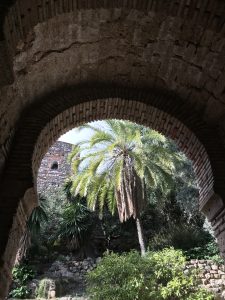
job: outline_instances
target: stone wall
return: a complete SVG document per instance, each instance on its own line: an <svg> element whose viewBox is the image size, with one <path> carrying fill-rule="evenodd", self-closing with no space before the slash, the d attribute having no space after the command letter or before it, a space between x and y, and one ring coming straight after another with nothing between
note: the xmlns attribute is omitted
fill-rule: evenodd
<svg viewBox="0 0 225 300"><path fill-rule="evenodd" d="M58 141L52 145L44 157L42 161L38 172L37 185L37 189L40 194L50 187L57 187L63 184L65 180L70 174L70 165L68 161L68 155L72 149L72 145L68 143Z"/></svg>
<svg viewBox="0 0 225 300"><path fill-rule="evenodd" d="M211 260L192 260L187 263L184 273L188 273L190 269L196 269L200 271L199 276L200 276L202 285L209 290L214 292L215 293L221 298L218 299L225 299L225 266L223 265L218 265Z"/></svg>
<svg viewBox="0 0 225 300"><path fill-rule="evenodd" d="M218 299L225 300L225 266L217 264L211 260L192 260L187 263L184 272L188 273L190 269L197 269L200 271L199 275L203 287L215 293L218 297ZM89 258L83 261L79 262L69 257L64 257L64 261L55 261L50 268L46 274L48 278L72 278L76 280L81 283L82 281L85 282L85 275L88 271L93 269L101 259L99 258L95 260Z"/></svg>
<svg viewBox="0 0 225 300"><path fill-rule="evenodd" d="M201 208L212 223L221 251L225 255L225 216L224 201L225 197L224 182L225 177L224 142L224 126L225 104L224 100L225 82L225 30L224 13L225 5L222 0L202 1L171 1L125 0L118 1L70 0L47 1L27 0L0 0L0 84L5 85L0 91L0 212L0 287L5 277L3 269L10 273L11 252L16 253L17 243L13 236L9 238L9 234L13 232L14 215L19 223L20 217L15 215L20 201L28 189L33 188L32 165L33 149L42 130L49 122L66 110L75 106L74 113L69 114L75 125L86 121L97 120L102 116L111 117L122 111L121 118L136 121L149 126L151 113L142 111L132 105L132 101L144 102L149 108L157 108L162 115L165 111L188 126L201 142L209 156L213 177L209 176L203 169L209 167L199 147L197 152L199 157L198 165L203 168L201 173L207 178L201 181L207 186L213 186L212 195L204 197ZM187 142L183 141L183 132L178 125L177 136L184 148L192 142L187 135ZM166 129L172 125L159 115L156 116ZM96 100L111 99L103 108ZM63 119L56 123L60 131L64 130ZM49 128L45 140L49 141L53 133ZM78 94L68 95L69 88L74 88ZM0 290L0 297L4 298L5 283ZM117 107L110 108L114 99L118 99ZM124 108L122 99L130 103ZM94 105L84 105L88 101ZM98 82L99 91L95 90ZM79 111L81 103L83 110Z"/></svg>
<svg viewBox="0 0 225 300"><path fill-rule="evenodd" d="M67 295L69 297L65 300L73 298L77 293L81 296L85 297L84 299L89 299L85 296L86 284L85 277L88 272L94 269L101 260L100 257L95 259L89 258L82 261L77 261L75 257L69 256L65 256L61 255L58 259L54 261L50 267L45 271L43 275L38 278L33 280L29 283L29 287L33 290L33 295L35 294L35 290L39 286L40 282L44 278L52 281L55 288L50 289L49 298L59 297ZM211 291L217 295L218 299L225 300L225 266L217 264L211 260L192 260L187 262L184 272L187 274L190 272L190 269L197 269L200 271L199 275L203 287ZM64 288L61 294L57 292L57 286L62 285Z"/></svg>
<svg viewBox="0 0 225 300"><path fill-rule="evenodd" d="M88 272L94 269L101 260L101 257L95 258L91 258L89 257L81 261L76 260L76 258L72 256L66 256L60 255L42 274L28 283L28 287L31 291L31 299L36 298L36 293L39 287L43 281L50 283L45 290L46 294L46 298L51 299L55 299L55 297L64 297L63 300L88 299L86 292L86 276ZM79 298L75 297L78 296Z"/></svg>

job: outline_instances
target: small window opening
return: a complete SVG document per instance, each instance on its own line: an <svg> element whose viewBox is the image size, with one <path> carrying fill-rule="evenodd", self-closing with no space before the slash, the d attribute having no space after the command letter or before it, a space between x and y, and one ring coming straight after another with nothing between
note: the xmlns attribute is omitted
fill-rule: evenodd
<svg viewBox="0 0 225 300"><path fill-rule="evenodd" d="M51 170L57 170L58 168L58 162L56 161L54 161L51 166Z"/></svg>

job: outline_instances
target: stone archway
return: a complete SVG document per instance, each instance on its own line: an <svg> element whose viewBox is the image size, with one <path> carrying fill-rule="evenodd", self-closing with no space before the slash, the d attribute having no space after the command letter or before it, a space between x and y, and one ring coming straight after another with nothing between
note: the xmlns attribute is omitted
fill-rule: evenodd
<svg viewBox="0 0 225 300"><path fill-rule="evenodd" d="M220 0L201 1L153 0L123 0L119 1L107 0L48 0L44 1L32 0L3 0L0 4L0 186L0 281L0 293L4 294L10 279L10 271L17 242L32 205L35 205L34 175L45 146L57 137L59 132L70 126L69 120L65 125L60 119L64 117L77 123L100 118L97 113L93 115L96 110L96 102L102 109L101 117L117 116L152 126L177 139L184 151L194 160L197 154L196 165L201 182L202 194L201 207L211 220L220 244L221 252L225 252L224 228L225 174L224 146L225 142L225 63L224 59L225 51L225 3ZM191 142L199 140L199 148L191 148ZM174 125L174 131L164 131ZM153 114L158 120L156 125L153 119ZM38 144L38 137L43 140ZM104 115L104 107L108 115ZM34 200L28 201L29 196Z"/></svg>
<svg viewBox="0 0 225 300"><path fill-rule="evenodd" d="M207 153L203 145L193 133L182 123L177 119L173 117L169 114L143 102L128 100L119 97L117 98L97 99L93 101L89 101L71 107L59 114L47 124L40 134L36 143L32 158L32 166L34 183L36 183L37 173L44 155L48 149L62 134L71 129L84 123L97 120L101 120L110 118L130 120L149 127L158 131L174 140L185 154L193 161L194 168L198 179L198 184L200 188L200 200L199 204L201 209L207 201L213 194L214 179L209 158Z"/></svg>
<svg viewBox="0 0 225 300"><path fill-rule="evenodd" d="M7 149L13 135L15 123L19 120L19 115L24 109L47 93L64 86L85 84L94 82L135 87L146 87L168 91L172 91L189 103L193 110L198 111L208 123L218 124L223 130L223 136L225 126L223 118L225 114L224 95L225 84L224 77L224 64L225 41L223 25L224 21L223 11L225 6L220 0L210 1L205 4L194 0L189 2L165 1L128 0L114 1L109 0L99 1L93 1L63 0L51 1L18 0L4 12L5 22L2 31L4 35L5 52L10 54L11 69L8 65L1 47L0 69L4 74L2 81L6 81L8 72L13 73L14 79L10 85L6 85L0 91L1 104L0 127L2 131L2 136L0 142Z"/></svg>
<svg viewBox="0 0 225 300"><path fill-rule="evenodd" d="M222 183L225 177L225 159L223 153L223 148L219 141L218 135L215 129L208 126L205 122L200 120L199 115L190 111L187 104L173 94L169 95L155 90L125 88L116 86L104 86L96 87L73 87L60 90L46 96L37 104L32 106L24 112L19 122L3 179L0 185L0 195L10 206L12 212L16 213L14 219L12 213L5 216L1 224L13 224L9 234L9 229L2 238L7 247L2 249L3 265L1 276L7 286L10 279L10 271L15 256L18 243L24 227L25 222L35 204L35 184L37 172L42 158L51 144L62 134L66 131L85 122L101 119L112 118L127 119L153 128L174 139L189 158L193 161L200 188L200 207L212 223L223 255L224 251L224 242L223 221L224 205L223 200L225 196ZM13 190L9 190L10 185L14 186ZM32 195L30 201L28 195Z"/></svg>

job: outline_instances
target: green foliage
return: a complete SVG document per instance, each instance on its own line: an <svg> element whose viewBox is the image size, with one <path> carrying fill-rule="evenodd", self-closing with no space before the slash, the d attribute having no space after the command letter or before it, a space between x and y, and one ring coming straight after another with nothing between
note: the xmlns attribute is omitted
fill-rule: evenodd
<svg viewBox="0 0 225 300"><path fill-rule="evenodd" d="M186 251L185 254L188 259L204 259L211 260L218 264L224 264L224 260L221 258L219 250L218 245L214 239L213 241L211 241L205 245L197 247L192 248Z"/></svg>
<svg viewBox="0 0 225 300"><path fill-rule="evenodd" d="M45 203L46 213L50 222L45 223L42 225L41 232L41 238L43 242L47 245L52 242L50 237L54 235L58 228L58 224L61 222L63 209L65 205L67 202L67 198L64 189L64 187L55 187L49 186L49 188L48 188L43 192L42 197L46 199Z"/></svg>
<svg viewBox="0 0 225 300"><path fill-rule="evenodd" d="M47 279L46 278L42 279L39 283L39 285L35 293L37 298L46 298L47 300L48 296L48 292L51 285L52 281L51 279Z"/></svg>
<svg viewBox="0 0 225 300"><path fill-rule="evenodd" d="M47 224L48 218L45 205L45 199L41 196L39 199L39 205L33 209L33 210L27 222L25 232L20 240L19 251L18 249L17 258L17 264L19 263L26 257L27 251L30 248L31 244L35 244L39 242L36 241L39 241L40 237L41 229L46 222Z"/></svg>
<svg viewBox="0 0 225 300"><path fill-rule="evenodd" d="M92 129L94 133L89 142L85 141L79 142L75 145L70 157L71 162L74 175L72 178L73 183L72 188L73 193L82 195L87 197L89 207L94 208L98 207L101 213L105 203L114 214L117 205L120 218L126 220L132 215L139 214L143 208L142 199L144 196L144 202L147 201L146 194L157 188L166 193L173 187L175 182L172 177L175 176L175 172L177 167L183 164L183 156L171 146L171 143L163 136L157 132L127 121L107 120L101 129L89 124L82 127L87 127ZM121 207L125 207L126 197L128 202L130 213L121 211ZM128 186L134 190L133 183L141 191L133 191L132 198L129 194Z"/></svg>
<svg viewBox="0 0 225 300"><path fill-rule="evenodd" d="M124 222L133 217L137 222L137 228L138 238L142 254L145 253L144 237L143 235L140 217L148 202L150 194L157 189L166 195L175 185L176 170L183 165L183 155L174 149L169 141L159 133L155 131L127 121L115 120L108 120L104 122L102 129L89 124L82 126L91 128L94 132L89 141L82 141L75 144L70 157L73 173L71 179L73 183L71 187L72 193L75 195L79 194L87 199L88 206L93 210L99 210L101 218L105 205L109 210L113 215L117 209L120 222Z"/></svg>
<svg viewBox="0 0 225 300"><path fill-rule="evenodd" d="M143 289L145 281L145 277L148 277L148 268L145 259L140 259L140 255L136 252L132 252L126 255L125 254L120 256L114 253L104 256L101 262L95 270L91 271L88 275L88 282L89 286L88 291L91 296L91 299L101 300L105 299L112 300L118 300L139 299L138 297L141 289ZM147 296L148 292L144 297L145 290L143 290L142 297L143 300L148 299Z"/></svg>
<svg viewBox="0 0 225 300"><path fill-rule="evenodd" d="M45 206L46 199L45 199L42 197L40 197L39 202L39 206L35 207L32 212L27 223L27 226L31 234L31 236L38 236L40 233L40 231L42 224L48 221L48 218L46 210L46 204Z"/></svg>
<svg viewBox="0 0 225 300"><path fill-rule="evenodd" d="M20 299L24 299L28 297L30 293L30 292L27 287L26 284L25 286L23 285L24 286L17 287L12 290L9 295L11 297Z"/></svg>
<svg viewBox="0 0 225 300"><path fill-rule="evenodd" d="M41 196L42 199L46 199L43 201L44 207L44 211L49 221L45 222L41 222L38 230L38 234L32 235L31 246L29 252L30 257L34 257L36 255L44 256L48 255L50 256L53 252L55 247L54 245L55 241L53 238L58 230L59 226L61 222L62 218L63 207L65 206L66 201L66 197L62 187L54 188L56 187L49 186L43 193Z"/></svg>
<svg viewBox="0 0 225 300"><path fill-rule="evenodd" d="M198 212L194 211L185 211L178 201L174 192L173 192L165 196L159 193L153 197L158 197L158 200L148 204L142 217L142 221L145 232L145 236L147 237L149 249L155 251L168 247L172 247L186 251L191 248L203 246L213 239L210 233L204 229L204 217Z"/></svg>
<svg viewBox="0 0 225 300"><path fill-rule="evenodd" d="M194 226L185 222L185 223L172 224L168 224L167 228L163 228L163 230L157 234L155 234L153 238L149 240L149 248L152 250L157 250L162 249L166 247L172 247L186 251L194 247L203 247L211 238L211 236L201 228Z"/></svg>
<svg viewBox="0 0 225 300"><path fill-rule="evenodd" d="M180 176L176 176L175 181L176 199L180 206L185 212L186 213L191 216L198 214L199 209L198 204L199 194L198 187L195 174L192 165L191 161L189 161L183 154L183 163L184 164L179 167L177 167L177 171L179 175Z"/></svg>
<svg viewBox="0 0 225 300"><path fill-rule="evenodd" d="M150 259L154 266L154 274L156 278L155 284L154 286L157 290L153 299L185 299L183 298L192 299L199 299L198 296L201 293L198 288L199 282L197 275L194 271L189 275L185 275L183 272L185 264L186 259L181 250L175 250L172 248L168 249L163 249L162 251L150 253ZM213 296L209 292L203 291L207 297L204 299L213 299Z"/></svg>
<svg viewBox="0 0 225 300"><path fill-rule="evenodd" d="M44 203L46 213L50 222L42 222L40 229L40 233L37 239L32 239L32 245L29 251L29 259L33 259L34 256L41 257L46 262L56 258L55 252L66 252L80 249L80 256L86 256L86 251L87 243L91 247L92 242L89 238L94 227L93 224L95 222L96 218L86 205L85 198L83 198L78 195L75 196L71 194L70 190L71 182L67 181L62 187L53 188L52 186L45 190L42 197L46 199Z"/></svg>
<svg viewBox="0 0 225 300"><path fill-rule="evenodd" d="M14 267L12 271L13 279L14 286L9 295L16 298L23 299L29 296L30 292L26 285L28 281L34 278L35 274L34 272L29 266L25 265L20 265L22 266L18 266Z"/></svg>
<svg viewBox="0 0 225 300"><path fill-rule="evenodd" d="M188 275L183 274L185 258L181 251L172 249L165 249L159 252L148 252L143 258L136 252L131 252L127 254L118 255L114 253L104 256L102 260L95 270L91 271L88 275L88 292L91 299L98 300L152 300L181 300L185 299L198 300L202 299L209 300L215 299L212 294L198 287L198 283L197 276L194 272Z"/></svg>
<svg viewBox="0 0 225 300"><path fill-rule="evenodd" d="M75 198L72 202L66 205L62 213L62 219L59 225L58 231L54 234L54 239L58 239L66 241L71 245L71 249L77 249L81 247L91 234L93 221L91 218L91 213L89 209L82 203L82 199Z"/></svg>
<svg viewBox="0 0 225 300"><path fill-rule="evenodd" d="M145 204L139 206L141 197L137 197L138 214L142 210L140 218L143 224L144 234L151 250L156 250L171 246L187 251L191 248L201 247L208 243L210 239L208 235L203 229L204 218L199 214L197 205L198 191L191 163L179 150L173 142L156 132L142 126L128 122L111 120L106 122L102 122L101 127L95 124L88 124L82 127L90 127L93 131L93 135L90 140L78 143L74 148L70 156L74 173L73 182L68 181L64 188L48 187L42 196L47 199L45 206L50 222L41 223L40 236L32 240L33 246L33 253L38 253L44 257L53 256L55 251L68 251L69 244L75 248L84 242L85 238L80 238L75 226L81 226L81 235L88 237L90 232L83 228L82 222L73 222L72 215L69 221L68 207L75 201L75 195L79 197L79 193L88 197L87 201L91 209L98 212L91 215L87 223L92 222L95 231L92 237L96 236L101 237L100 247L96 247L100 254L107 249L119 252L128 251L132 249L138 249L137 235L133 218L122 224L118 221L119 215L116 208L115 186L121 185L121 173L123 160L119 159L121 151L125 147L137 174L142 180L142 186L138 182L139 187L144 188ZM96 220L96 213L100 214L101 220ZM105 241L101 238L103 233L105 237ZM115 214L110 217L110 212ZM86 205L85 200L81 204Z"/></svg>
<svg viewBox="0 0 225 300"><path fill-rule="evenodd" d="M217 299L214 295L209 292L205 289L203 288L199 288L198 290L192 293L188 296L187 300L213 300Z"/></svg>
<svg viewBox="0 0 225 300"><path fill-rule="evenodd" d="M32 269L32 268L26 265L22 265L20 266L15 266L12 271L13 279L16 283L20 284L24 284L29 280L35 277L35 273Z"/></svg>

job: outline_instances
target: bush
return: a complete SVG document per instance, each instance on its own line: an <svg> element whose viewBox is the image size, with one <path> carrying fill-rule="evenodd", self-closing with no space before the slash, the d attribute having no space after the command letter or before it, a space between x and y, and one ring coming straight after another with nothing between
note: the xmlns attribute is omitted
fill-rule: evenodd
<svg viewBox="0 0 225 300"><path fill-rule="evenodd" d="M41 280L37 289L35 293L36 293L36 297L39 298L43 298L47 299L48 297L48 290L49 292L51 285L52 287L52 283L54 286L54 283L52 279L45 278Z"/></svg>
<svg viewBox="0 0 225 300"><path fill-rule="evenodd" d="M187 259L204 259L211 260L218 264L224 264L224 260L221 258L218 246L216 242L214 241L208 242L205 246L192 248L185 252L185 257L186 255Z"/></svg>
<svg viewBox="0 0 225 300"><path fill-rule="evenodd" d="M145 285L145 281L148 276L149 268L145 262L145 259L140 259L140 255L136 252L131 252L128 254L119 255L114 253L104 256L101 262L95 270L91 271L88 275L88 291L92 299L104 299L113 300L121 299L125 300L130 299L140 299L138 298L140 291ZM147 299L147 294L144 298L144 290L142 293L142 300Z"/></svg>
<svg viewBox="0 0 225 300"><path fill-rule="evenodd" d="M23 299L27 298L29 296L30 292L26 286L27 285L23 286L25 285L18 287L17 287L12 290L9 295L14 298Z"/></svg>
<svg viewBox="0 0 225 300"><path fill-rule="evenodd" d="M167 247L173 247L176 249L180 249L184 251L187 251L192 248L201 247L205 245L210 241L211 237L209 233L200 228L195 227L189 224L180 224L174 225L174 224L167 228L167 230L154 235L154 236L149 242L149 246L150 250L157 251L155 250L160 250Z"/></svg>
<svg viewBox="0 0 225 300"><path fill-rule="evenodd" d="M14 298L24 299L25 298L29 296L30 292L26 285L28 281L34 278L35 274L34 272L29 266L25 265L20 265L22 266L18 266L14 267L12 272L13 276L13 288L10 293L9 295Z"/></svg>
<svg viewBox="0 0 225 300"><path fill-rule="evenodd" d="M30 267L26 265L23 265L19 266L15 266L12 271L14 283L15 282L19 284L25 284L28 280L33 279L35 274L31 267Z"/></svg>
<svg viewBox="0 0 225 300"><path fill-rule="evenodd" d="M196 300L214 300L213 295L205 290L198 288L197 273L192 273L186 276L183 272L185 262L185 258L181 251L172 249L165 249L159 252L148 252L143 258L135 251L126 254L118 255L114 253L104 256L97 268L89 273L87 277L88 283L88 291L91 299L98 300L158 300L177 300L181 299Z"/></svg>
<svg viewBox="0 0 225 300"><path fill-rule="evenodd" d="M62 215L62 219L59 225L59 229L58 230L53 238L66 242L71 250L75 250L81 248L90 237L92 230L93 221L91 218L91 213L89 209L83 204L79 201L75 201L66 205L63 211Z"/></svg>

